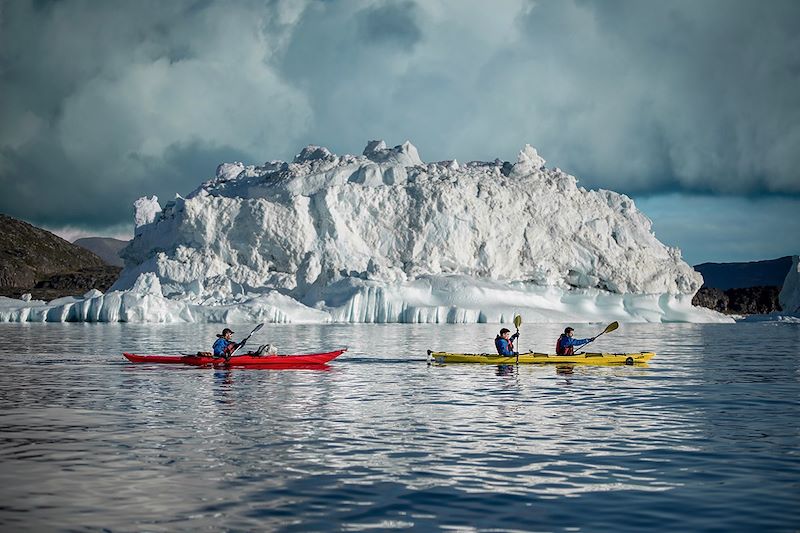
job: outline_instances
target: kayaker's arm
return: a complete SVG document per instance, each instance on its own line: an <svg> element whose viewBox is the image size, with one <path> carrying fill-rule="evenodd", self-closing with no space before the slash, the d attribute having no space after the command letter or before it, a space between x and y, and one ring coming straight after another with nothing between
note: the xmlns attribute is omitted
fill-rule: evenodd
<svg viewBox="0 0 800 533"><path fill-rule="evenodd" d="M591 338L583 339L572 339L574 342L573 346L578 347L584 347L595 340L596 336Z"/></svg>
<svg viewBox="0 0 800 533"><path fill-rule="evenodd" d="M240 345L239 343L234 342L230 342L225 348L225 353L228 355L232 354Z"/></svg>

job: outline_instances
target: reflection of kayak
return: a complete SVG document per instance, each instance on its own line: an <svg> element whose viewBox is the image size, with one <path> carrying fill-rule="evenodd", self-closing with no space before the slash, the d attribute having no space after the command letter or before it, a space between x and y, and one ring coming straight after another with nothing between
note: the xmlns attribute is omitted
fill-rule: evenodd
<svg viewBox="0 0 800 533"><path fill-rule="evenodd" d="M320 364L296 363L269 363L267 364L251 364L236 366L236 368L250 370L254 369L267 370L300 370L329 371L334 367L326 363ZM215 364L214 368L219 371L230 371L233 367L223 364Z"/></svg>
<svg viewBox="0 0 800 533"><path fill-rule="evenodd" d="M459 363L502 364L530 363L539 364L550 363L604 365L626 364L630 365L644 363L656 355L654 352L622 353L583 353L561 356L553 354L537 353L523 353L518 356L502 356L495 354L460 354L444 352L436 352L428 351L428 362L442 363Z"/></svg>
<svg viewBox="0 0 800 533"><path fill-rule="evenodd" d="M183 364L199 366L237 366L260 367L284 367L306 365L322 365L334 359L346 351L345 349L330 352L307 354L258 356L248 355L232 356L228 362L221 358L216 358L209 356L187 355L182 356L140 355L129 353L122 353L128 360L134 363L164 363Z"/></svg>

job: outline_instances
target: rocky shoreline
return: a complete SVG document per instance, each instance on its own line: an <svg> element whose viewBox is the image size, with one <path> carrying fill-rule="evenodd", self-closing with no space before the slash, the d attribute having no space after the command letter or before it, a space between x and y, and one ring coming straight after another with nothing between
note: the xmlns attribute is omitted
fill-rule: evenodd
<svg viewBox="0 0 800 533"><path fill-rule="evenodd" d="M729 315L740 315L765 314L782 311L778 298L781 288L780 286L756 286L754 287L722 289L704 287L700 289L693 298L692 305L708 308Z"/></svg>
<svg viewBox="0 0 800 533"><path fill-rule="evenodd" d="M113 285L122 269L116 266L104 265L88 267L68 272L59 272L42 279L37 280L33 286L23 287L0 287L0 296L19 299L25 294L31 294L31 299L48 301L67 296L80 296L92 289L96 289L105 292Z"/></svg>

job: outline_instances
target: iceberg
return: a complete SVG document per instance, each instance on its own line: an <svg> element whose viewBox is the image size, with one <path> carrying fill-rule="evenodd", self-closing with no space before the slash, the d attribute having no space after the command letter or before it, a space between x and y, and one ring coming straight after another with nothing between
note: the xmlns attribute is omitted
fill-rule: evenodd
<svg viewBox="0 0 800 533"><path fill-rule="evenodd" d="M779 301L783 313L800 317L800 256L795 255L792 259L792 265L784 281L779 297Z"/></svg>
<svg viewBox="0 0 800 533"><path fill-rule="evenodd" d="M88 293L82 297L46 302L0 300L0 320L11 321L311 322L508 323L519 313L529 322L589 322L617 320L643 322L732 322L722 314L690 305L692 297L702 284L702 277L681 259L681 252L656 240L650 221L627 196L609 190L585 190L574 177L557 168L552 169L530 144L521 149L516 162L424 162L410 141L390 148L382 141L370 141L361 155L337 155L322 146L307 146L290 162L272 160L258 167L237 162L219 164L215 176L184 197L179 195L162 207L155 196L135 201L135 237L121 253L126 266L107 294Z"/></svg>

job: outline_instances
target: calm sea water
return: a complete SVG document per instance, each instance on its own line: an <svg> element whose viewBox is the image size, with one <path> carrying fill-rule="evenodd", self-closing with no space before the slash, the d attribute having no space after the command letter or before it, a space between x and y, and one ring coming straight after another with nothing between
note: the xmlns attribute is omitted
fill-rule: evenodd
<svg viewBox="0 0 800 533"><path fill-rule="evenodd" d="M498 325L384 325L266 326L252 341L276 343L285 352L328 350L347 345L351 350L322 370L235 370L129 364L120 352L175 353L208 349L221 325L0 324L0 354L4 368L0 376L0 530L176 531L183 530L367 531L372 530L611 531L797 531L800 524L800 326L764 323L726 325L626 325L598 340L595 347L609 351L655 350L658 354L647 367L583 367L523 366L508 369L477 365L427 366L424 350L489 351ZM550 350L562 325L523 325L522 349ZM596 335L606 324L578 325L578 337ZM238 325L236 339L253 326Z"/></svg>

